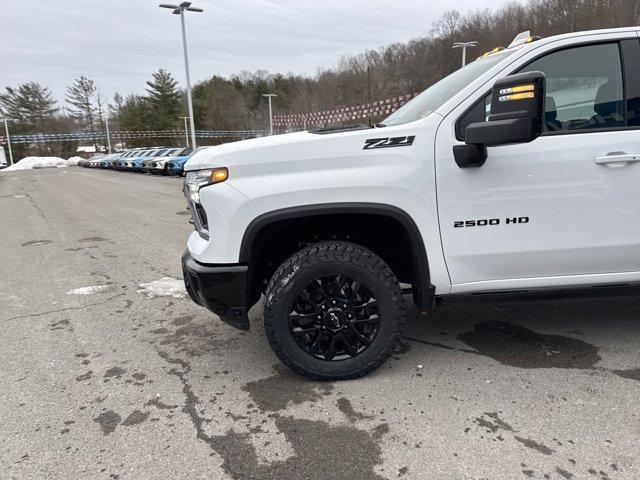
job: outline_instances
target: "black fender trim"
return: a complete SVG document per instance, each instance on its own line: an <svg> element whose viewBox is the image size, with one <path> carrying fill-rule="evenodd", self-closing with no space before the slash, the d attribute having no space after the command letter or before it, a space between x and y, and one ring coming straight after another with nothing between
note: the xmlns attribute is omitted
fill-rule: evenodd
<svg viewBox="0 0 640 480"><path fill-rule="evenodd" d="M252 264L251 251L255 240L261 229L275 222L300 218L337 214L371 214L389 217L399 222L407 232L410 239L412 256L415 262L416 270L416 281L412 289L414 302L419 311L427 311L431 309L436 288L430 283L430 273L427 255L423 240L419 230L413 218L405 211L392 205L373 203L355 202L341 203L313 204L286 208L268 212L257 217L248 225L242 240L239 258L240 263Z"/></svg>

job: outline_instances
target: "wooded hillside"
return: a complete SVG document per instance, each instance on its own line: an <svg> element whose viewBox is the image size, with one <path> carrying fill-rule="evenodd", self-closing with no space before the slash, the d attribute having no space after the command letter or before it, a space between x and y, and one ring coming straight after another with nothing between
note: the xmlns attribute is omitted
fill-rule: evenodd
<svg viewBox="0 0 640 480"><path fill-rule="evenodd" d="M640 24L640 0L530 0L525 3L513 3L494 11L480 11L463 16L454 10L445 13L423 36L406 43L395 43L379 49L337 59L334 67L321 66L318 74L311 77L287 73L242 72L227 79L216 75L194 86L194 104L197 130L229 130L267 128L267 103L262 94L275 92L274 114L304 113L360 104L423 90L460 66L461 51L452 49L453 42L476 40L479 45L468 53L469 61L494 47L508 45L516 34L526 30L543 37L566 32ZM185 115L184 96L171 75L161 69L153 75L145 95L117 95L110 105L104 106L97 87L90 92L93 106L80 115L68 115L50 102L41 100L43 95L50 101L47 89L33 83L11 89L0 95L0 113L11 119L11 126L26 132L50 128L59 130L61 125L89 130L100 128L103 109L110 111L112 130L181 129L183 124L179 117ZM78 94L72 85L67 107L78 106ZM35 98L29 98L29 92L39 93ZM22 110L14 108L16 104L22 105ZM38 122L32 125L30 119Z"/></svg>

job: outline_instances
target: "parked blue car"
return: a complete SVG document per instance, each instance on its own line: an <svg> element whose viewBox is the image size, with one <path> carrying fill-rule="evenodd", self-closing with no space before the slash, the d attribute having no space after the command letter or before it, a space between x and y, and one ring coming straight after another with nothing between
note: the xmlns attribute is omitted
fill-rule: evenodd
<svg viewBox="0 0 640 480"><path fill-rule="evenodd" d="M100 159L101 160L100 167L103 168L109 168L110 162L115 159L122 155L122 153L113 153L107 155Z"/></svg>
<svg viewBox="0 0 640 480"><path fill-rule="evenodd" d="M184 172L184 166L187 161L195 152L188 148L179 155L172 159L166 162L164 167L167 174L171 175L175 175L182 176ZM205 147L200 147L195 150L198 151Z"/></svg>
<svg viewBox="0 0 640 480"><path fill-rule="evenodd" d="M129 171L133 169L133 162L137 160L145 159L155 151L153 149L137 150L132 155L125 157L121 158L117 163L117 170L125 170Z"/></svg>

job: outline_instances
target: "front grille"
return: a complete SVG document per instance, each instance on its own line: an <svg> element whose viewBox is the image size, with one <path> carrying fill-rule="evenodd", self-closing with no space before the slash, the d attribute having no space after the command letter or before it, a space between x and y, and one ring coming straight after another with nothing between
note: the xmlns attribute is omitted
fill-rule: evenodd
<svg viewBox="0 0 640 480"><path fill-rule="evenodd" d="M209 230L208 226L208 222L205 210L203 208L201 205L196 205L196 210L202 226L204 229Z"/></svg>
<svg viewBox="0 0 640 480"><path fill-rule="evenodd" d="M193 224L195 229L202 238L209 241L209 228L206 213L202 206L191 201L188 201L188 208L191 218L189 222Z"/></svg>
<svg viewBox="0 0 640 480"><path fill-rule="evenodd" d="M189 197L187 185L185 181L183 184L183 193L187 202L187 209L189 210L191 219L190 220L198 234L205 240L209 240L209 227L206 213L202 206L202 205L194 203Z"/></svg>

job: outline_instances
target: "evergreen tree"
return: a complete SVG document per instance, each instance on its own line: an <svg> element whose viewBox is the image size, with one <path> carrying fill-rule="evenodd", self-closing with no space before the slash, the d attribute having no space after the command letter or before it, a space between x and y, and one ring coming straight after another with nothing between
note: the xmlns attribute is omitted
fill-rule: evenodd
<svg viewBox="0 0 640 480"><path fill-rule="evenodd" d="M114 103L111 107L119 130L126 131L139 131L150 130L148 120L150 116L150 107L148 99L142 96L131 94L124 98L121 96L114 97ZM147 139L132 139L127 141L128 146L143 146L148 143Z"/></svg>
<svg viewBox="0 0 640 480"><path fill-rule="evenodd" d="M183 109L181 92L177 88L177 82L170 73L160 68L153 76L152 80L147 82L147 101L149 106L150 114L148 121L148 129L153 130L165 130L178 128L179 122L179 118Z"/></svg>
<svg viewBox="0 0 640 480"><path fill-rule="evenodd" d="M93 81L83 76L75 80L73 84L67 89L66 101L69 106L68 109L71 115L81 122L84 128L88 130L93 134L95 133L95 125L97 93L97 89ZM96 148L96 143L94 138L93 143Z"/></svg>
<svg viewBox="0 0 640 480"><path fill-rule="evenodd" d="M57 116L58 109L49 89L34 82L30 82L19 86L17 88L7 87L4 92L0 94L0 117L8 118L10 131L14 134L47 133L55 131L61 118ZM40 143L34 145L20 144L12 145L15 162L28 154L45 155L53 154L55 145Z"/></svg>
<svg viewBox="0 0 640 480"><path fill-rule="evenodd" d="M56 103L48 89L34 82L30 82L19 86L16 88L6 87L5 92L0 95L0 115L10 120L13 126L18 129L23 133L34 133L43 132L54 117L58 110Z"/></svg>

